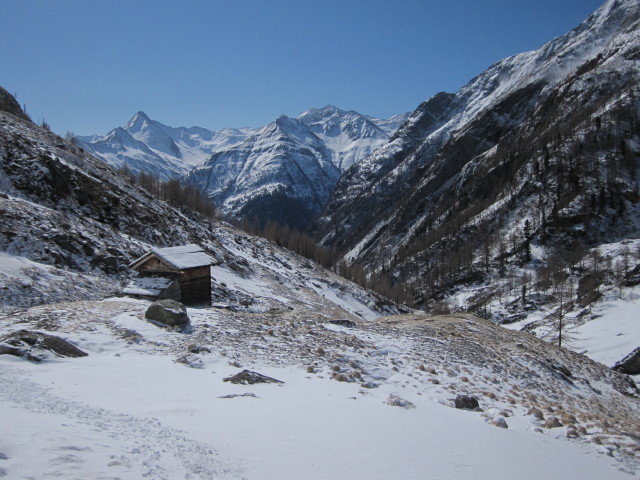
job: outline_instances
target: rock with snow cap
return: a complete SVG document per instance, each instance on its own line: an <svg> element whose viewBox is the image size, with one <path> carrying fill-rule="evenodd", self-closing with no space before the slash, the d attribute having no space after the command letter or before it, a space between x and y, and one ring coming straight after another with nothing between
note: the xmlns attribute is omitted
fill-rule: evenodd
<svg viewBox="0 0 640 480"><path fill-rule="evenodd" d="M156 301L151 304L145 313L145 318L151 321L156 322L169 327L176 327L181 328L187 326L189 323L189 318L185 306L181 303L174 300L166 299Z"/></svg>
<svg viewBox="0 0 640 480"><path fill-rule="evenodd" d="M25 358L31 361L39 362L44 358L43 351L48 351L59 357L80 357L87 356L88 354L62 338L52 335L44 333L26 330L20 330L0 339L0 354L8 354Z"/></svg>
<svg viewBox="0 0 640 480"><path fill-rule="evenodd" d="M640 347L639 346L621 360L617 362L612 368L612 369L625 374L631 375L635 375L640 374Z"/></svg>

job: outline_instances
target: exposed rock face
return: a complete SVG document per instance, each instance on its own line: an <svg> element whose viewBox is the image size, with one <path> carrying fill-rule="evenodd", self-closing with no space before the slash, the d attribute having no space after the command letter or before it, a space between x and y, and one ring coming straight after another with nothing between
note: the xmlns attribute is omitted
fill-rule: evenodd
<svg viewBox="0 0 640 480"><path fill-rule="evenodd" d="M43 360L43 351L48 351L59 357L83 357L89 355L78 348L60 337L44 333L25 330L20 330L0 339L0 354L8 354L25 358L31 361L39 362Z"/></svg>
<svg viewBox="0 0 640 480"><path fill-rule="evenodd" d="M618 372L630 375L635 375L640 374L640 347L638 347L625 357L614 365L612 368Z"/></svg>
<svg viewBox="0 0 640 480"><path fill-rule="evenodd" d="M259 373L247 370L243 370L243 371L233 376L223 379L224 382L230 382L230 383L247 385L247 384L270 383L276 383L281 384L285 382L263 375Z"/></svg>
<svg viewBox="0 0 640 480"><path fill-rule="evenodd" d="M167 299L157 301L151 304L145 313L145 318L160 323L165 326L183 328L189 324L189 318L185 306L181 303L174 300Z"/></svg>

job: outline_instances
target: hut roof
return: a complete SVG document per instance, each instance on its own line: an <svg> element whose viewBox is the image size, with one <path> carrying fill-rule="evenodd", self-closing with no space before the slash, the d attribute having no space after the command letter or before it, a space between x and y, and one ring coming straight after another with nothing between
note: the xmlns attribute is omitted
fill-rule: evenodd
<svg viewBox="0 0 640 480"><path fill-rule="evenodd" d="M144 277L132 279L123 291L124 294L131 295L136 295L154 297L158 296L163 290L169 287L174 280L173 278L161 277Z"/></svg>
<svg viewBox="0 0 640 480"><path fill-rule="evenodd" d="M163 248L154 248L141 257L136 260L129 265L130 268L135 268L142 264L152 256L156 256L174 267L180 270L210 265L214 262L213 258L204 252L202 248L195 244L189 244L183 246Z"/></svg>

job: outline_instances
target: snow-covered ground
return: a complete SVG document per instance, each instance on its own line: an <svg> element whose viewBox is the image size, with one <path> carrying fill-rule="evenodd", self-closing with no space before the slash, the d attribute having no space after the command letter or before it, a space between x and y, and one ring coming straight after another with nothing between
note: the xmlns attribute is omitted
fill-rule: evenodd
<svg viewBox="0 0 640 480"><path fill-rule="evenodd" d="M579 326L571 333L575 339L572 348L581 352L593 359L608 366L612 366L640 345L640 288L636 287L627 294L631 297L627 300L616 299L598 306L596 310L596 318Z"/></svg>
<svg viewBox="0 0 640 480"><path fill-rule="evenodd" d="M4 252L0 258L5 313L0 319L0 339L22 328L62 336L90 355L82 358L48 358L39 364L0 354L0 478L118 478L122 479L295 478L322 479L457 478L631 478L638 473L639 402L623 376L568 350L558 350L531 335L507 330L466 314L435 319L419 313L401 315L392 304L268 242L217 224L214 233L225 250L217 253L222 262L212 267L215 302L211 308L190 308L191 328L188 333L163 330L143 319L149 301L118 298L92 301L70 288L86 289L112 278L75 274ZM583 344L577 347L604 363L638 340L633 321L639 291L625 288L622 302L608 295L600 317L581 326ZM223 380L245 368L282 380L284 384L234 385ZM452 408L457 395L476 396L483 411L468 411ZM36 292L49 292L63 304L40 298L33 307L23 301Z"/></svg>
<svg viewBox="0 0 640 480"><path fill-rule="evenodd" d="M79 302L40 306L4 317L0 334L26 328L60 335L89 354L82 358L54 358L37 365L9 355L0 356L0 476L13 479L32 478L188 479L237 478L452 479L541 478L624 479L638 473L632 439L615 435L600 423L579 418L576 423L581 439L565 439L572 426L547 428L526 410L526 400L532 392L559 417L573 412L569 397L544 391L530 385L501 359L484 358L477 340L491 324L461 317L433 323L441 330L422 330L420 322L433 322L425 316L390 317L385 322L359 322L355 329L331 324L326 312L305 310L258 313L236 313L214 308L189 309L193 332L187 334L160 329L142 318L149 301L109 299L98 302ZM234 385L223 380L245 368L282 380L283 384ZM460 393L476 394L485 412L452 409L452 400ZM603 376L598 397L583 386L568 386L590 403L615 392ZM538 347L534 338L518 347L530 353ZM569 365L576 381L586 374L579 365ZM479 363L470 363L464 345L472 346ZM568 361L550 351L553 361ZM503 420L509 425L507 429L495 426ZM195 344L201 352L189 354ZM612 439L628 448L616 448ZM448 330L450 339L438 338ZM553 398L563 406L551 407ZM525 335L501 330L506 335Z"/></svg>

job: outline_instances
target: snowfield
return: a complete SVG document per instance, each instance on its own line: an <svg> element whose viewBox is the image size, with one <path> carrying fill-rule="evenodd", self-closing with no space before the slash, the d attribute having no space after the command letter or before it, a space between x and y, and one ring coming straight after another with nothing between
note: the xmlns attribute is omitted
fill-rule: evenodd
<svg viewBox="0 0 640 480"><path fill-rule="evenodd" d="M0 474L7 478L232 479L269 478L422 479L571 478L598 479L632 478L637 472L638 399L619 393L630 386L604 367L575 354L549 349L546 361L537 350L547 345L531 336L509 331L470 316L435 318L414 314L388 317L377 321L357 321L354 328L330 323L338 311L295 309L254 313L212 308L189 308L192 329L188 334L161 329L143 319L148 301L114 298L101 301L52 304L15 312L2 319L0 335L23 328L59 335L90 354L83 358L48 358L39 364L6 355L0 356L0 453ZM285 382L281 384L234 385L223 380L246 368ZM458 394L476 395L484 412L453 409L453 401ZM528 410L538 405L546 419L559 418L565 426L549 429ZM571 383L559 377L552 365L564 365L572 371ZM489 328L500 332L493 343L480 344Z"/></svg>

